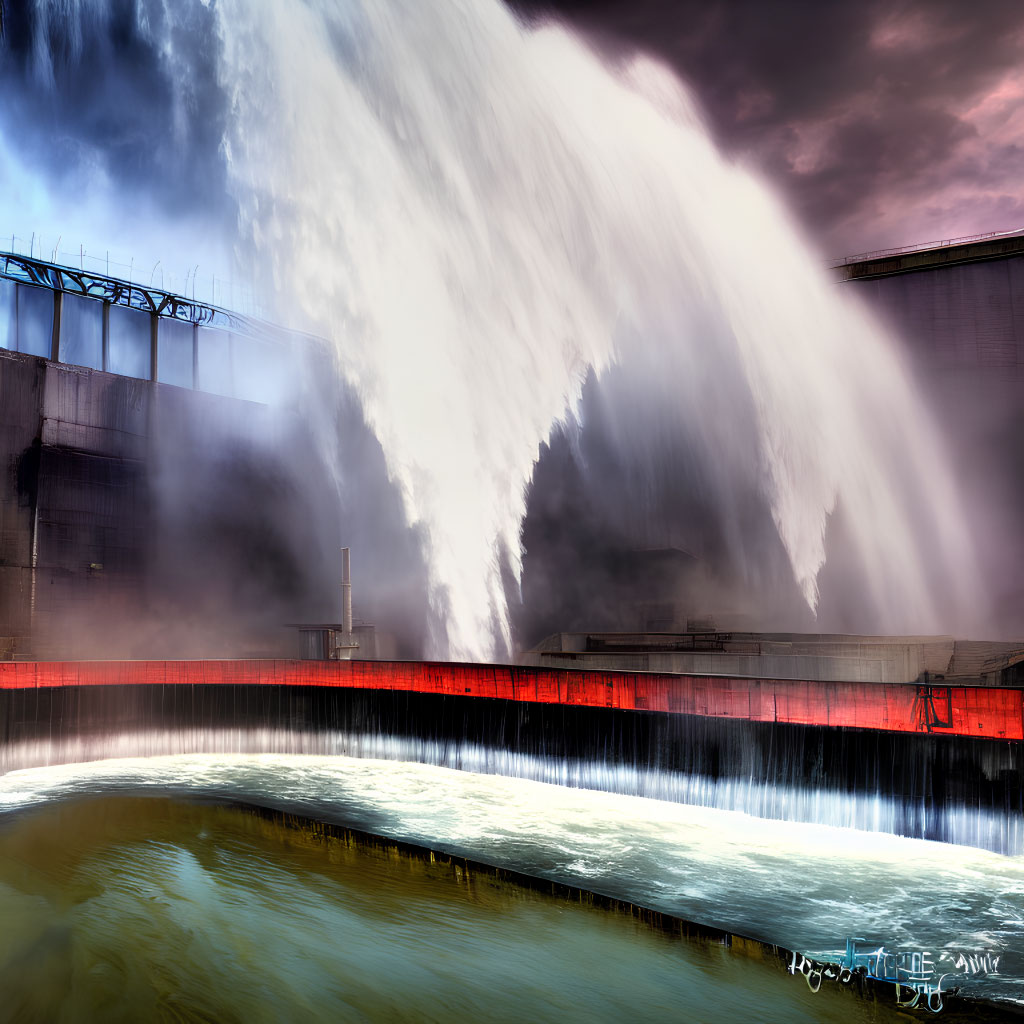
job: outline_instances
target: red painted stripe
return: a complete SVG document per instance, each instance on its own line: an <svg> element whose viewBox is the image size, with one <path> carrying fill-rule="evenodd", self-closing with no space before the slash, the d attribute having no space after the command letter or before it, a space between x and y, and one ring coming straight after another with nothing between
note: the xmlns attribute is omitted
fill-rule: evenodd
<svg viewBox="0 0 1024 1024"><path fill-rule="evenodd" d="M120 684L153 685L275 684L380 689L686 714L708 717L903 732L918 732L1013 740L1024 740L1024 689L1012 688L834 682L568 670L515 666L420 662L245 660L237 661L15 662L0 662L0 689Z"/></svg>

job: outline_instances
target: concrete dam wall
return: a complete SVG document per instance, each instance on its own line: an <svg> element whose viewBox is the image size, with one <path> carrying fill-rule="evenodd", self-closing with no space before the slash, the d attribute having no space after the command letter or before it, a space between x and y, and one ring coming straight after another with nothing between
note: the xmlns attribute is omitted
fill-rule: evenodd
<svg viewBox="0 0 1024 1024"><path fill-rule="evenodd" d="M318 546L331 546L325 536L317 537L317 518L310 509L329 503L305 423L259 404L49 361L40 357L0 350L0 459L5 470L0 488L0 646L6 656L101 656L180 651L286 653L292 636L281 628L286 621L316 613L331 599L316 574ZM268 458L268 451L289 452L288 460ZM302 522L302 534L287 527Z"/></svg>
<svg viewBox="0 0 1024 1024"><path fill-rule="evenodd" d="M970 845L1018 855L1024 848L1024 819L1021 802L1022 692L1019 688L838 683L437 663L254 660L230 661L9 663L0 667L0 772L43 764L180 753L333 754L410 761L744 812L761 817L822 823Z"/></svg>
<svg viewBox="0 0 1024 1024"><path fill-rule="evenodd" d="M420 540L405 522L400 496L388 478L380 445L367 426L358 399L344 384L326 342L151 288L14 254L0 256L0 658L148 656L286 656L299 653L299 635L284 624L340 619L341 546L356 550L357 618L364 620L362 656L416 655L422 647L427 602Z"/></svg>
<svg viewBox="0 0 1024 1024"><path fill-rule="evenodd" d="M338 619L339 546L353 547L358 613L383 625L379 654L420 655L428 611L421 539L404 521L404 509L353 395L325 393L341 386L336 368L322 363L283 404L267 400L282 363L282 338L230 314L158 292L20 258L0 286L0 657L289 655L295 642L283 623ZM855 289L897 330L956 461L978 533L993 600L992 637L1019 637L1024 619L1024 594L1016 567L1024 556L1024 528L1008 513L1024 500L1024 238L865 258L837 267L841 287ZM557 433L541 451L527 507L522 601L515 604L517 648L525 649L558 630L688 630L718 611L713 549L686 550L690 505L673 503L663 532L630 537L593 502L572 446ZM597 477L611 475L599 409L586 413L579 446ZM328 412L315 423L308 414L312 405ZM775 628L741 621L726 628ZM781 628L816 629L811 621Z"/></svg>
<svg viewBox="0 0 1024 1024"><path fill-rule="evenodd" d="M1024 558L1024 529L1016 512L1024 501L1024 233L949 244L937 248L856 258L835 268L841 285L866 301L901 337L915 377L926 395L955 465L977 532L985 579L991 583L993 635L1020 636L1024 631L1024 589L1018 568Z"/></svg>

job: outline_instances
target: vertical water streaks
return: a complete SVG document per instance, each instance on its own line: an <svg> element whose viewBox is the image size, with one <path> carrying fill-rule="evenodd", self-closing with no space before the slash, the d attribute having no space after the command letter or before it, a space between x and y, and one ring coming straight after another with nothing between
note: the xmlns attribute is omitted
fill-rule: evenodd
<svg viewBox="0 0 1024 1024"><path fill-rule="evenodd" d="M357 392L426 552L433 617L432 655L466 659L494 658L513 646L501 563L519 577L525 494L541 444L555 425L577 417L584 377L618 367L631 382L611 413L615 429L643 485L658 489L665 470L652 455L651 431L663 431L714 468L718 512L741 525L734 507L756 492L767 506L799 591L814 610L834 519L842 519L843 588L891 631L964 630L979 603L970 539L945 459L890 341L856 304L840 296L771 193L753 174L722 159L684 88L664 68L642 59L610 68L561 27L526 28L495 0L271 3L247 2L73 6L36 0L32 95L68 84L60 69L93 61L78 83L122 81L115 34L125 32L146 52L150 87L132 92L129 126L182 144L156 149L128 173L133 187L183 211L182 190L231 213L236 257L277 296L280 316L333 338L340 375ZM119 152L135 154L128 130L107 134L90 122L73 137L83 148L68 165L117 177ZM6 131L31 135L25 119L8 118ZM148 243L161 232L160 220L146 215ZM47 167L39 145L29 154Z"/></svg>
<svg viewBox="0 0 1024 1024"><path fill-rule="evenodd" d="M245 774L245 761L234 755L320 755L326 768L336 756L438 765L478 775L518 777L570 788L635 795L657 801L738 811L755 817L917 837L1019 855L1024 849L1020 743L963 737L804 726L398 692L259 684L227 686L74 686L0 691L0 775L31 767L111 759L199 753L229 755L223 775ZM173 784L156 766L153 775L163 785ZM301 799L316 802L315 789L307 788Z"/></svg>
<svg viewBox="0 0 1024 1024"><path fill-rule="evenodd" d="M754 176L722 159L679 83L649 60L609 69L567 32L553 26L528 32L495 2L451 4L308 4L296 9L226 3L219 6L223 81L233 98L227 138L228 167L245 241L285 296L337 342L341 369L359 391L412 519L425 527L437 623L433 653L474 660L508 649L511 641L499 561L505 552L518 573L524 497L540 443L556 423L574 415L587 368L647 367L637 400L704 450L731 476L757 481L807 604L815 608L829 518L840 505L867 604L901 630L934 630L976 602L971 550L952 482L931 428L888 340L859 307L840 297L769 191ZM617 415L637 462L646 460L645 437L632 430L636 411L623 407Z"/></svg>

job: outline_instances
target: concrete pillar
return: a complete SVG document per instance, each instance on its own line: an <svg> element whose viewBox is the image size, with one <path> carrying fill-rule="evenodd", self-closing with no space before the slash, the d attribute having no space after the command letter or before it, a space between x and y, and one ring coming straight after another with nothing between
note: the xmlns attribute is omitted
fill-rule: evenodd
<svg viewBox="0 0 1024 1024"><path fill-rule="evenodd" d="M103 304L102 327L102 358L101 367L104 372L109 372L110 362L109 356L110 336L110 303L105 301Z"/></svg>

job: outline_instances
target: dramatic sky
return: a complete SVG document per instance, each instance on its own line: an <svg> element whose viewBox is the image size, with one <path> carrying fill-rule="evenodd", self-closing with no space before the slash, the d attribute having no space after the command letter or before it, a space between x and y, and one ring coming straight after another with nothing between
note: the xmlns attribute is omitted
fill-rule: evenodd
<svg viewBox="0 0 1024 1024"><path fill-rule="evenodd" d="M530 14L555 11L612 53L626 54L638 48L658 56L679 71L695 90L722 145L779 185L818 243L830 257L972 233L1024 227L1024 2L1017 0L563 0L516 0L513 6Z"/></svg>
<svg viewBox="0 0 1024 1024"><path fill-rule="evenodd" d="M694 88L720 144L779 186L825 255L835 256L980 232L1024 228L1024 0L505 0L529 18L555 14L614 57L642 50L667 62ZM81 61L32 68L32 54L47 56L32 40L32 5L25 0L0 0L6 45L0 60L0 87L19 101L0 109L0 128L18 134L20 153L37 148L50 165L66 162L76 181L83 180L75 149L85 140L114 156L119 178L135 173L170 200L216 194L222 167L218 145L224 129L225 104L216 87L216 40L208 7L183 3L173 20L151 3L152 38L144 39L133 28L133 3L112 4L109 31L85 32ZM203 46L177 46L178 59L189 62L189 93L157 136L148 127L165 120L172 98L151 48L176 33L204 40ZM23 87L31 77L56 77L59 110L46 90ZM59 19L50 14L49 33L60 36Z"/></svg>

